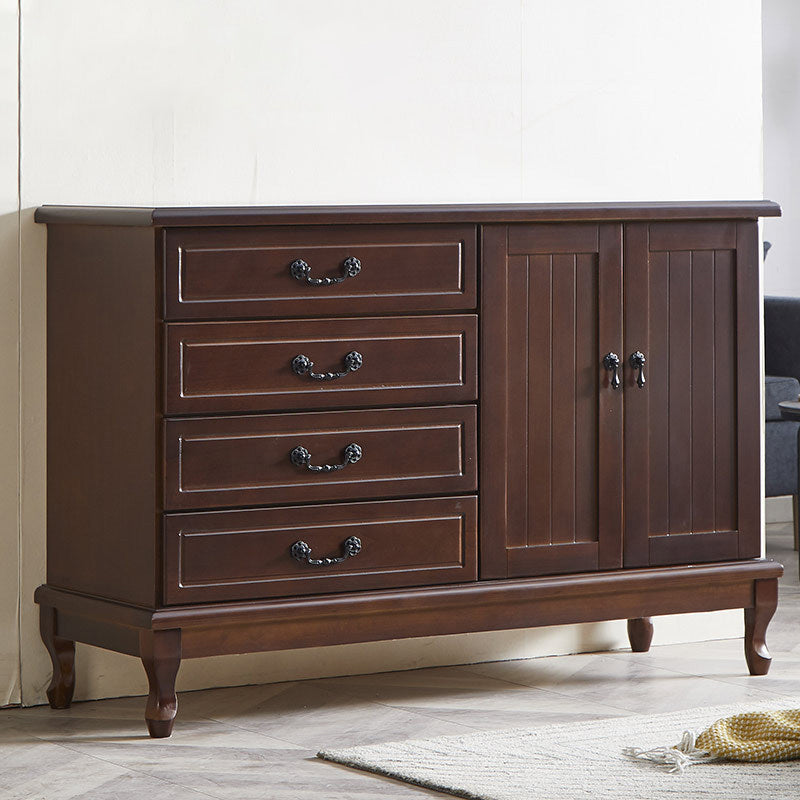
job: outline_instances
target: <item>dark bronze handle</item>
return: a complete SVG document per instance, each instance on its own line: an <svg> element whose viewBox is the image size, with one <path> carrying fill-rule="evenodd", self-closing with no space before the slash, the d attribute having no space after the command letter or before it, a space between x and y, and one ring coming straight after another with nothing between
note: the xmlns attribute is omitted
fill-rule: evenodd
<svg viewBox="0 0 800 800"><path fill-rule="evenodd" d="M641 388L645 387L646 379L644 373L644 366L646 362L646 356L641 352L636 350L630 357L629 362L634 369L638 369L638 373L636 381L638 387Z"/></svg>
<svg viewBox="0 0 800 800"><path fill-rule="evenodd" d="M290 264L290 271L292 277L299 281L312 285L319 286L324 286L342 283L345 279L354 277L360 273L362 265L358 258L350 256L343 260L341 267L343 273L338 277L313 278L310 276L311 268L303 259L297 259Z"/></svg>
<svg viewBox="0 0 800 800"><path fill-rule="evenodd" d="M337 471L342 469L349 464L354 463L360 460L363 454L362 448L357 444L351 443L344 450L344 460L341 464L327 465L311 465L311 454L304 446L298 446L293 449L290 454L290 460L296 466L305 468L313 472L328 472Z"/></svg>
<svg viewBox="0 0 800 800"><path fill-rule="evenodd" d="M313 566L324 566L342 563L350 557L354 557L360 553L362 549L362 545L361 541L358 537L352 536L346 539L342 544L343 556L337 557L311 558L311 547L305 542L301 540L293 544L290 551L293 558L300 562Z"/></svg>
<svg viewBox="0 0 800 800"><path fill-rule="evenodd" d="M302 354L296 356L292 361L292 370L298 375L303 375L307 374L310 378L320 381L328 381L337 379L343 377L351 372L357 371L363 365L363 357L358 351L351 351L343 358L344 370L339 372L331 372L317 373L312 370L314 363L306 356Z"/></svg>
<svg viewBox="0 0 800 800"><path fill-rule="evenodd" d="M617 390L620 385L619 370L620 364L620 360L617 354L610 352L603 357L603 365L606 370L612 372L611 383L612 389Z"/></svg>

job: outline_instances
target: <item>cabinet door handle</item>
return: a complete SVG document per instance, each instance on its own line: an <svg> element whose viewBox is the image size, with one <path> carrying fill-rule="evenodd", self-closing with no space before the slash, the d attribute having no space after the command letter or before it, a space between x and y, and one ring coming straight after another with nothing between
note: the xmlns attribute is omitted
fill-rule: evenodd
<svg viewBox="0 0 800 800"><path fill-rule="evenodd" d="M291 364L293 372L298 375L307 375L314 380L323 381L330 381L343 377L351 372L357 371L363 364L363 357L358 351L350 351L343 359L344 369L338 372L328 371L330 372L318 373L313 371L314 362L310 360L307 356L300 354L293 359Z"/></svg>
<svg viewBox="0 0 800 800"><path fill-rule="evenodd" d="M646 362L646 357L642 352L638 350L631 355L629 361L631 365L634 369L638 369L638 373L636 381L637 385L640 389L645 386L646 380L644 373L644 366Z"/></svg>
<svg viewBox="0 0 800 800"><path fill-rule="evenodd" d="M302 446L298 446L293 449L290 454L290 459L293 465L315 472L321 472L326 473L343 469L349 464L354 463L360 460L363 454L362 448L357 444L351 443L344 450L344 459L342 463L330 465L329 464L317 465L311 465L311 454L308 449Z"/></svg>
<svg viewBox="0 0 800 800"><path fill-rule="evenodd" d="M611 387L615 390L619 388L620 384L619 370L620 364L620 360L617 354L610 352L603 357L603 365L606 370L612 372L611 383Z"/></svg>
<svg viewBox="0 0 800 800"><path fill-rule="evenodd" d="M349 558L357 556L362 551L362 545L361 541L358 537L353 536L346 538L342 545L342 555L338 557L311 558L311 548L306 542L299 540L293 544L290 551L293 558L300 562L313 566L325 566L342 563Z"/></svg>
<svg viewBox="0 0 800 800"><path fill-rule="evenodd" d="M351 256L343 260L341 267L342 274L337 277L312 278L310 274L311 268L308 263L301 259L297 259L291 263L289 268L292 277L301 282L316 286L325 286L342 283L345 279L354 277L358 275L362 268L362 264L358 258Z"/></svg>

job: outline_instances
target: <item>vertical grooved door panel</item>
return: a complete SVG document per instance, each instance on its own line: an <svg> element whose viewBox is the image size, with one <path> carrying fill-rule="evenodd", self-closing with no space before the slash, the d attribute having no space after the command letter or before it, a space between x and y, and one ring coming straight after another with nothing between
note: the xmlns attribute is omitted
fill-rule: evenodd
<svg viewBox="0 0 800 800"><path fill-rule="evenodd" d="M621 224L585 224L485 226L483 248L481 443L482 577L540 575L621 567L622 439L622 396L611 385L601 360L608 351L619 352L622 344L622 277Z"/></svg>
<svg viewBox="0 0 800 800"><path fill-rule="evenodd" d="M520 256L509 259L509 276L512 287L514 282L514 273L522 269L529 277L530 291L526 318L512 335L523 335L528 353L527 370L516 370L513 398L518 401L527 396L527 406L521 408L519 417L528 419L527 435L513 437L512 442L525 442L528 467L529 483L521 488L517 502L510 503L512 510L517 504L528 507L527 536L523 537L522 545L548 545L552 543L553 448L552 415L553 373L552 367L554 348L552 325L553 307L553 268L552 257L548 255L534 255L520 261ZM510 340L509 359L513 365L515 353ZM517 538L515 531L510 541Z"/></svg>
<svg viewBox="0 0 800 800"><path fill-rule="evenodd" d="M515 354L514 363L510 365L509 383L513 383L514 391L527 397L535 392L537 387L529 386L525 379L531 368L530 360L536 356L529 348L528 319L530 305L539 295L539 289L531 279L527 256L516 256L511 258L513 264L508 272L509 296L519 298L519 302L509 304L506 317L508 325L508 352ZM536 485L545 492L549 501L549 484L543 484L536 472L536 464L531 462L529 458L516 458L514 469L508 471L509 492L519 496L524 496L529 485ZM527 544L531 523L528 504L519 503L508 509L508 530L509 544L522 547ZM510 444L516 441L525 441L535 428L535 421L526 415L512 415L508 421L508 439ZM543 510L546 514L545 524L539 526L539 530L545 529L549 532L549 503ZM546 459L549 464L549 441L548 437ZM536 519L537 509L531 509ZM544 386L549 386L549 376Z"/></svg>
<svg viewBox="0 0 800 800"><path fill-rule="evenodd" d="M669 338L667 343L668 361L664 366L668 371L668 477L669 523L668 532L691 531L691 489L692 481L691 466L692 462L691 413L693 395L691 350L692 334L691 252L681 251L668 253L668 294L658 300L667 304L667 310ZM663 367L651 363L650 372ZM662 420L652 420L658 424Z"/></svg>
<svg viewBox="0 0 800 800"><path fill-rule="evenodd" d="M737 508L729 500L737 491L736 453L737 447L737 406L735 392L718 392L714 395L714 427L715 459L714 512L715 524L722 530L732 530L736 528ZM736 368L735 278L733 253L729 252L717 252L714 261L714 312L716 323L714 334L714 384L733 374Z"/></svg>
<svg viewBox="0 0 800 800"><path fill-rule="evenodd" d="M752 235L755 223L706 222L684 223L627 224L624 269L625 367L625 566L638 566L704 562L757 556L760 531L759 494L759 451L757 254ZM646 354L645 385L639 388L630 357L637 350ZM752 445L743 448L739 438L744 435ZM745 336L755 347L740 346Z"/></svg>
<svg viewBox="0 0 800 800"><path fill-rule="evenodd" d="M584 446L575 437L576 426L575 381L576 367L593 362L596 344L593 336L577 343L575 333L575 254L558 254L553 256L552 343L550 363L551 385L551 439L555 446L551 446L552 457L551 472L552 489L551 493L552 517L551 544L563 544L575 541L575 500L577 491L575 470L576 448ZM593 480L589 485L579 487L581 493L596 494L596 484Z"/></svg>

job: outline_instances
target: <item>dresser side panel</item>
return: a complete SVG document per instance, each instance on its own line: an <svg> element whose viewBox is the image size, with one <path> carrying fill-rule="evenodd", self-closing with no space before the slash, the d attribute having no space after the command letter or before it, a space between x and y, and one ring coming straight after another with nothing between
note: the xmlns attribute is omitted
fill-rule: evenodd
<svg viewBox="0 0 800 800"><path fill-rule="evenodd" d="M157 605L158 535L160 469L158 465L160 341L158 315L160 271L156 258L156 241L154 229L50 225L48 233L48 494L47 581L52 586L149 607Z"/></svg>

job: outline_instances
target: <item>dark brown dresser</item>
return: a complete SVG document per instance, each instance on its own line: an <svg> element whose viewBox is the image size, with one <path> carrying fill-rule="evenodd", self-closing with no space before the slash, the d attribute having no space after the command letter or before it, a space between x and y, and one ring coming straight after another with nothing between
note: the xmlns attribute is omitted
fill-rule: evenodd
<svg viewBox="0 0 800 800"><path fill-rule="evenodd" d="M626 618L633 650L648 650L654 615L743 607L747 664L752 674L766 674L770 661L764 634L777 602L778 564L761 558L758 217L780 213L772 202L288 208L39 208L35 218L48 226L48 583L37 590L42 637L55 667L48 695L54 709L72 702L75 641L141 657L151 686L145 715L151 736L169 736L176 713L175 678L182 658L486 630Z"/></svg>

